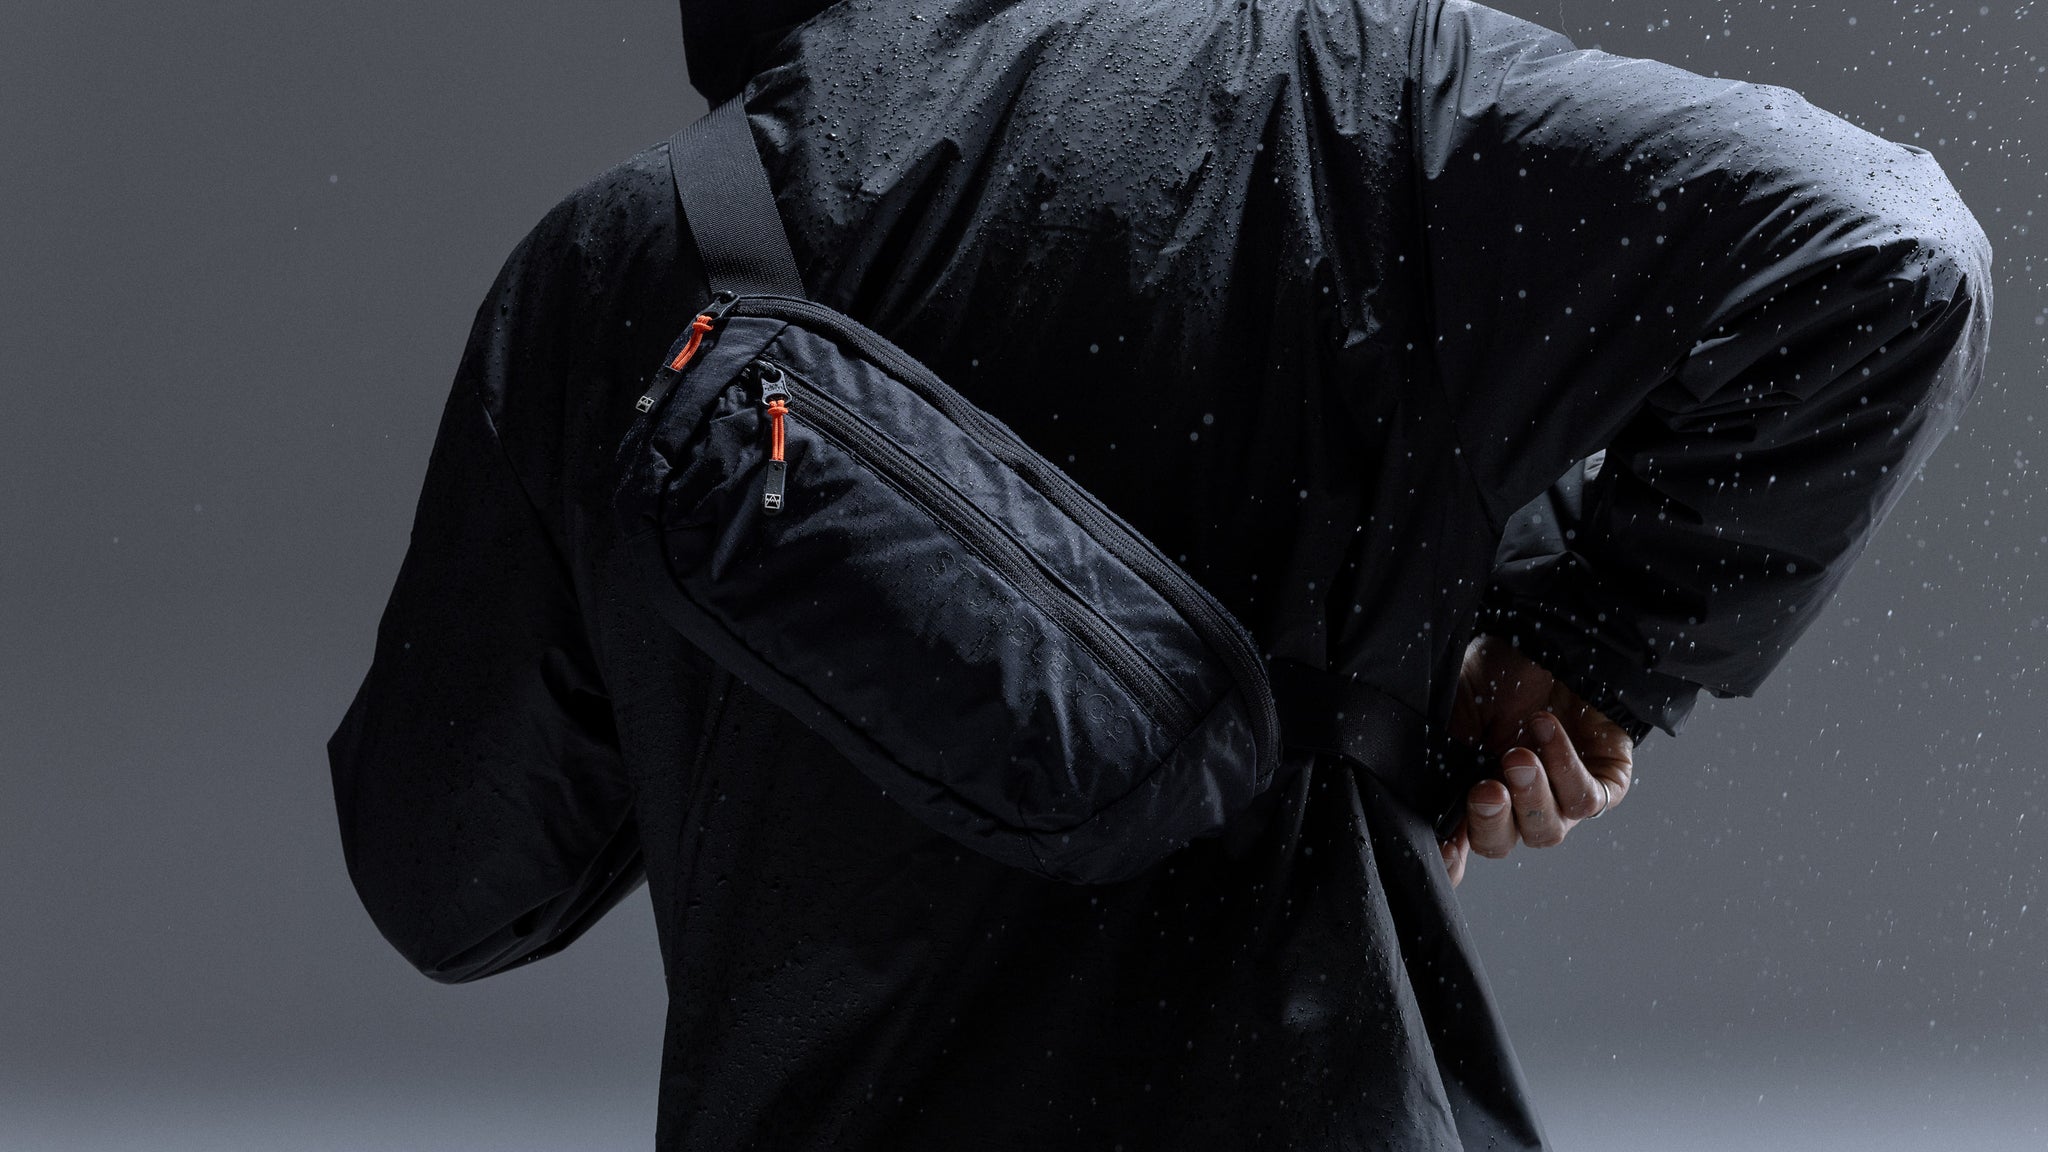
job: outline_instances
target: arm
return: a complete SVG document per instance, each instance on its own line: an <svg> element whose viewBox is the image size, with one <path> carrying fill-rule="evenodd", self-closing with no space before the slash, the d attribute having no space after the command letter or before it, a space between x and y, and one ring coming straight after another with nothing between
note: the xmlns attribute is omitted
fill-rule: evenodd
<svg viewBox="0 0 2048 1152"><path fill-rule="evenodd" d="M1816 616L1916 470L1955 421L1981 377L1990 306L1988 242L1929 154L1862 133L1786 89L1704 78L1653 62L1576 50L1562 36L1462 0L1424 4L1413 42L1413 125L1437 361L1462 444L1504 536L1483 606L1460 694L1468 726L1489 736L1504 778L1476 784L1444 856L1455 880L1467 849L1501 857L1517 842L1547 846L1628 790L1634 744L1655 725L1675 735L1701 687L1721 696L1750 695Z"/></svg>
<svg viewBox="0 0 2048 1152"><path fill-rule="evenodd" d="M1675 733L1698 687L1724 695L1750 695L1817 614L1917 468L1952 425L1980 378L1989 318L1988 242L1929 154L1859 131L1784 89L1701 77L1657 63L1574 49L1563 37L1496 12L1454 0L1427 9L1416 36L1415 130L1439 364L1466 449L1507 535L1480 626L1514 641L1640 738L1652 723ZM1580 460L1604 448L1603 466L1561 491L1546 531L1531 523L1531 503Z"/></svg>
<svg viewBox="0 0 2048 1152"><path fill-rule="evenodd" d="M477 978L545 956L566 946L639 884L639 848L607 699L579 612L553 500L516 471L493 417L508 397L561 394L567 356L563 337L578 276L564 261L574 253L559 210L519 247L479 312L440 425L406 556L379 628L372 667L328 748L344 851L352 880L377 926L406 958L430 976L449 983Z"/></svg>
<svg viewBox="0 0 2048 1152"><path fill-rule="evenodd" d="M1604 451L1574 465L1556 482L1510 518L1496 554L1492 585L1481 618L1481 631L1522 644L1543 666L1567 671L1568 682L1584 685L1594 704L1620 727L1632 744L1639 744L1653 727L1649 718L1674 733L1692 709L1699 686L1644 666L1640 641L1626 641L1599 618L1600 608L1587 613L1582 604L1575 606L1568 587L1553 597L1549 590L1589 574L1575 543L1585 530L1586 488L1604 466Z"/></svg>

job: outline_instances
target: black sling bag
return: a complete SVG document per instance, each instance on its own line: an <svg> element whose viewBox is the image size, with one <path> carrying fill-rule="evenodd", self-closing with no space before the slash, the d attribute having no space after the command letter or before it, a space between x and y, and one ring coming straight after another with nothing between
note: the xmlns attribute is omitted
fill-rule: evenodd
<svg viewBox="0 0 2048 1152"><path fill-rule="evenodd" d="M1244 626L1190 576L1059 469L885 338L806 295L750 131L737 98L677 134L670 155L684 216L714 293L655 373L621 446L623 479L615 502L629 554L662 618L734 675L812 727L912 814L985 855L1056 879L1105 883L1139 873L1192 839L1215 832L1270 783L1285 745L1327 750L1390 766L1422 749L1414 714L1390 709L1367 685L1294 664L1272 666L1291 705L1286 740L1269 670Z"/></svg>

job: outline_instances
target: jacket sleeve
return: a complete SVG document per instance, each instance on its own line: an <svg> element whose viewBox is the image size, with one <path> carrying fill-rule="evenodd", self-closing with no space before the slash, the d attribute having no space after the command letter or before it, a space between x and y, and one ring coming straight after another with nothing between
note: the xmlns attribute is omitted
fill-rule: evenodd
<svg viewBox="0 0 2048 1152"><path fill-rule="evenodd" d="M508 398L561 393L575 269L565 266L560 212L515 251L480 311L444 410L403 564L378 630L372 666L328 747L342 842L352 881L378 928L409 961L436 980L458 983L516 966L563 949L642 879L638 842L611 715L573 591L555 499L517 469L494 419Z"/></svg>
<svg viewBox="0 0 2048 1152"><path fill-rule="evenodd" d="M1508 637L1641 738L1653 724L1675 734L1700 687L1722 696L1751 694L1816 615L1935 444L1955 422L1981 375L1990 314L1989 243L1929 154L1864 133L1785 89L1702 77L1658 63L1575 49L1564 37L1481 6L1447 0L1424 4L1413 42L1413 126L1437 367L1471 465L1504 537L1479 626Z"/></svg>

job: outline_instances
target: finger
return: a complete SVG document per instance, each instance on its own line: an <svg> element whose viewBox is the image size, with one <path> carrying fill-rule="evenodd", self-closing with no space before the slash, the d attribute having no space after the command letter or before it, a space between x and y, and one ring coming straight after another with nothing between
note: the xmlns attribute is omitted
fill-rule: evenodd
<svg viewBox="0 0 2048 1152"><path fill-rule="evenodd" d="M1589 754L1583 757L1591 774L1607 786L1606 804L1609 809L1622 801L1632 785L1632 742L1625 738L1618 748L1603 752Z"/></svg>
<svg viewBox="0 0 2048 1152"><path fill-rule="evenodd" d="M1502 758L1503 776L1507 784L1517 833L1522 841L1531 847L1550 847L1562 842L1570 823L1559 813L1540 756L1529 748L1518 747L1509 750Z"/></svg>
<svg viewBox="0 0 2048 1152"><path fill-rule="evenodd" d="M1632 783L1633 738L1605 714L1584 702L1575 699L1562 706L1553 705L1552 710L1562 724L1576 752L1592 777L1607 784L1608 807L1621 800Z"/></svg>
<svg viewBox="0 0 2048 1152"><path fill-rule="evenodd" d="M1556 715L1545 710L1531 718L1529 728L1541 760L1558 814L1566 820L1576 821L1585 819L1600 811L1603 803L1598 783L1577 752L1572 739Z"/></svg>
<svg viewBox="0 0 2048 1152"><path fill-rule="evenodd" d="M1606 786L1605 807L1595 809L1603 815L1621 802L1632 786L1632 771L1627 759L1590 764L1589 769L1594 777Z"/></svg>
<svg viewBox="0 0 2048 1152"><path fill-rule="evenodd" d="M1484 857L1498 859L1508 855L1517 842L1508 789L1498 780L1484 780L1469 789L1465 823L1471 850Z"/></svg>
<svg viewBox="0 0 2048 1152"><path fill-rule="evenodd" d="M1495 755L1513 745L1520 737L1521 718L1543 706L1551 693L1552 677L1505 639L1482 634L1469 645L1461 667L1458 697L1469 705L1462 715L1454 708L1455 737L1466 743L1482 744Z"/></svg>
<svg viewBox="0 0 2048 1152"><path fill-rule="evenodd" d="M1461 820L1450 838L1439 843L1450 885L1454 888L1461 884L1469 854L1469 837L1465 822Z"/></svg>

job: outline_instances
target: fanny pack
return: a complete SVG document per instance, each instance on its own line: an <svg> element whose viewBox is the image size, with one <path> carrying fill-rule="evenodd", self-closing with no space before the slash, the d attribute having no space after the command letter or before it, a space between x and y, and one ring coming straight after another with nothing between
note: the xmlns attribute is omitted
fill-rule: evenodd
<svg viewBox="0 0 2048 1152"><path fill-rule="evenodd" d="M1407 719L1345 700L1366 685L1294 664L1282 670L1300 718L1284 730L1268 667L1246 629L1202 586L1057 467L895 345L842 313L808 300L737 97L677 135L669 154L685 219L714 293L654 373L621 446L622 480L615 503L629 562L664 620L740 680L803 721L916 817L984 855L1055 879L1097 883L1126 878L1223 825L1269 785L1287 744L1388 758L1417 737Z"/></svg>

